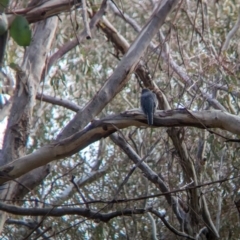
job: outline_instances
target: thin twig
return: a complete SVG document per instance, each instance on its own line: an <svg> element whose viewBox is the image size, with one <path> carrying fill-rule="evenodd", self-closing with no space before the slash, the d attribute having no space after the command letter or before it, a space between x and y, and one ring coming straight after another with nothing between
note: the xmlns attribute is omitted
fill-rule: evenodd
<svg viewBox="0 0 240 240"><path fill-rule="evenodd" d="M51 226L47 228L36 236L37 237L32 240L35 240L40 239L41 236L41 239L48 239L47 235L46 237L45 234L45 233L53 229L52 228Z"/></svg>
<svg viewBox="0 0 240 240"><path fill-rule="evenodd" d="M53 208L49 208L46 212L46 213L42 215L42 219L41 220L36 226L33 230L31 230L27 236L22 239L22 240L26 240L30 238L29 237L33 234L32 233L38 229L42 224L45 219L49 216L54 209L56 207L51 207Z"/></svg>
<svg viewBox="0 0 240 240"><path fill-rule="evenodd" d="M74 180L75 176L72 176L71 181L77 190L82 199L85 204L87 209L89 209L89 206L84 196L81 192L78 186L75 182Z"/></svg>
<svg viewBox="0 0 240 240"><path fill-rule="evenodd" d="M77 36L79 37L66 43L60 48L59 48L57 52L56 52L50 57L48 61L48 65L46 67L46 71L43 71L42 78L42 80L49 71L53 64L58 60L64 55L75 47L81 42L83 41L83 39L87 37L86 31L84 30ZM104 0L99 10L92 18L89 24L90 28L91 29L93 30L94 29L96 25L102 17L104 13L107 6L107 0Z"/></svg>
<svg viewBox="0 0 240 240"><path fill-rule="evenodd" d="M127 175L124 180L120 185L115 194L113 199L116 199L117 196L125 184L126 184L130 177L136 169L137 168L141 165L144 160L146 160L146 159L151 153L161 139L163 137L161 136L154 144L145 156L139 161L138 162L138 163L133 166ZM110 137L112 141L115 141L114 137L112 134ZM122 132L121 135L123 135Z"/></svg>

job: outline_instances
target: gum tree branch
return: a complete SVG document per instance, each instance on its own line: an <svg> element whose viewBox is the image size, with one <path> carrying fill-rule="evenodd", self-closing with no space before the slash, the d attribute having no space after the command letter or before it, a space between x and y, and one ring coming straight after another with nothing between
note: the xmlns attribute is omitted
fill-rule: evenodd
<svg viewBox="0 0 240 240"><path fill-rule="evenodd" d="M57 97L53 97L49 95L38 93L37 92L36 99L37 99L41 101L47 102L55 105L61 106L65 108L69 109L75 112L77 112L82 109L76 104L68 100L64 100Z"/></svg>
<svg viewBox="0 0 240 240"><path fill-rule="evenodd" d="M183 188L172 190L168 192L160 193L146 196L142 196L135 198L120 199L106 200L94 200L88 201L88 204L96 204L100 203L111 204L118 204L130 202L135 201L150 199L157 198L161 196L163 196L171 194L175 194L177 193L186 191L190 189L203 188L201 187L210 186L216 184L220 184L220 185L225 182L230 181L234 179L239 179L240 177L240 175L237 175L239 176L228 178L224 178L219 180L208 182L201 184L193 186L187 186ZM53 203L52 206L55 206Z"/></svg>
<svg viewBox="0 0 240 240"><path fill-rule="evenodd" d="M122 149L127 156L134 162L143 173L148 180L156 185L157 188L163 193L169 192L169 189L166 183L159 177L157 173L152 170L146 163L140 161L142 160L140 157L124 139L124 138L119 135L115 134L111 134L111 140ZM182 222L183 216L185 215L184 211L181 210L175 197L171 195L166 194L165 197L169 205L171 206L181 224Z"/></svg>
<svg viewBox="0 0 240 240"><path fill-rule="evenodd" d="M121 60L110 77L107 80L103 86L84 108L79 112L74 117L63 130L57 139L61 139L64 137L71 136L76 130L85 127L96 115L100 113L105 106L121 91L130 78L136 67L140 59L143 55L149 44L152 38L155 36L159 29L163 24L166 18L171 11L179 2L178 0L166 0L161 2L153 13L149 20L144 27Z"/></svg>
<svg viewBox="0 0 240 240"><path fill-rule="evenodd" d="M216 83L209 81L205 82L210 86L219 90L225 91L226 92L232 94L232 95L237 97L240 98L240 92L235 90L234 91L234 86L230 85L229 87L227 84L222 84Z"/></svg>
<svg viewBox="0 0 240 240"><path fill-rule="evenodd" d="M240 26L240 7L238 10L238 18L234 26L229 32L226 37L225 41L222 47L222 52L227 50L229 46L229 44L231 40L236 33Z"/></svg>
<svg viewBox="0 0 240 240"><path fill-rule="evenodd" d="M42 20L46 20L48 18L55 16L63 12L69 12L72 8L73 6L78 7L82 6L81 5L78 1L72 0L47 0L49 1L44 1L42 4L39 0L39 4L22 9L15 9L12 11L7 12L7 16L9 23L13 20L15 15L22 15L26 17L29 23L34 23Z"/></svg>
<svg viewBox="0 0 240 240"><path fill-rule="evenodd" d="M216 109L222 110L227 112L224 106L216 99L211 97L210 94L209 94L205 92L197 86L197 84L193 82L185 70L176 63L172 57L169 51L169 48L167 42L164 40L165 38L162 33L160 33L161 39L162 37L163 50L161 53L162 58L166 61L172 69L180 78L187 87L191 87L194 91L196 94L200 89L200 92L203 98L204 98Z"/></svg>
<svg viewBox="0 0 240 240"><path fill-rule="evenodd" d="M164 39L163 35L161 34L162 35L162 39L164 46L164 51L160 51L159 47L152 43L151 41L150 46L154 54L161 54L162 58L164 58L165 61L169 63L174 72L182 79L183 83L187 85L188 86L193 86L193 89L196 93L198 90L197 86L192 81L183 68L177 65L177 64L174 60L169 53L169 48L167 44L163 39ZM113 12L119 17L131 25L136 32L139 32L141 28L134 19L130 18L129 16L125 14L121 14L118 9L113 5L115 4L110 3L110 6ZM204 92L205 91L200 90L201 94L202 94L203 98L207 99L208 102L217 109L221 110L226 111L226 110L217 100L212 98L209 94ZM166 103L166 101L163 101L166 106L167 107L164 107L160 106L161 109L170 109ZM114 37L109 39L114 40ZM163 95L162 99L163 97L164 99L164 93ZM116 44L116 40L114 43ZM119 42L118 40L118 44L119 46ZM106 33L106 30L102 30L105 31Z"/></svg>
<svg viewBox="0 0 240 240"><path fill-rule="evenodd" d="M153 90L156 94L159 102L159 105L160 109L168 110L171 109L169 105L165 95L154 82L152 77L145 63L144 63L141 59L136 67L136 68L135 72L144 84L144 86L148 88ZM108 21L106 17L103 17L98 26L106 35L109 40L113 43L115 48L123 54L125 54L130 46L126 39L120 34L112 24ZM138 27L139 33L141 29L138 25ZM131 21L134 22L134 20Z"/></svg>
<svg viewBox="0 0 240 240"><path fill-rule="evenodd" d="M11 224L13 225L24 226L30 229L34 229L36 228L36 230L37 234L42 236L44 240L45 239L48 239L48 236L44 233L46 233L46 230L44 231L38 227L38 223L35 221L28 221L13 219L7 219L5 223L10 225Z"/></svg>
<svg viewBox="0 0 240 240"><path fill-rule="evenodd" d="M105 167L96 171L90 172L87 176L77 179L76 182L77 186L80 188L95 181L106 174L108 169L108 167ZM68 199L74 194L74 187L71 183L71 185L67 186L61 193L56 196L53 202L56 204L61 204Z"/></svg>
<svg viewBox="0 0 240 240"><path fill-rule="evenodd" d="M88 21L88 16L87 9L86 0L82 0L81 3L82 1L82 16L85 30L84 28L84 32L85 31L87 36L86 37L87 39L91 39L91 33Z"/></svg>
<svg viewBox="0 0 240 240"><path fill-rule="evenodd" d="M41 79L42 70L45 64L47 53L50 49L55 32L58 23L58 19L53 17L53 18L42 21L36 24L33 35L33 39L29 47L25 49L24 58L21 67L15 65L16 75L16 89L13 97L11 110L3 143L3 156L0 163L1 166L14 160L26 154L26 145L30 131L30 126L31 124L33 107L35 103L36 92ZM16 182L11 182L6 185L4 189L1 189L0 196L1 199L14 198L14 194L16 194L18 186ZM2 231L6 216L5 212L0 212L0 232ZM36 182L32 178L33 186Z"/></svg>
<svg viewBox="0 0 240 240"><path fill-rule="evenodd" d="M55 63L63 56L68 52L79 44L84 40L87 38L88 34L85 28L80 34L78 34L77 38L65 43L62 47L58 49L58 51L53 54L48 60L48 65L47 63L46 71L42 77L42 78L48 73L50 69L53 65ZM90 30L88 31L93 31L91 30L95 29L96 25L102 17L104 13L107 6L106 2L108 1L106 0L104 0L101 5L100 9L99 10L92 18L89 24Z"/></svg>
<svg viewBox="0 0 240 240"><path fill-rule="evenodd" d="M134 214L144 214L144 213L149 211L149 209L136 209L138 208L130 209L122 209L118 211L107 213L101 213L98 211L91 210L83 208L62 207L58 207L36 208L25 208L17 207L13 205L3 204L5 203L0 202L0 210L5 211L12 214L24 216L48 216L61 217L65 215L76 215L88 218L89 219L96 220L104 222L107 222L116 217L123 216L131 216Z"/></svg>
<svg viewBox="0 0 240 240"><path fill-rule="evenodd" d="M135 127L147 126L146 117L138 110L134 110L130 111L127 111L119 115L110 116L101 120L95 120L88 126L82 130L65 139L53 142L42 147L30 154L19 158L12 162L0 168L0 184L18 177L34 169L47 164L55 160L64 158L80 151L90 144L108 136L120 129L126 128L130 126L137 126ZM176 110L162 111L158 110L155 115L154 122L154 127L168 127L187 126L201 128L217 128L231 132L235 134L240 134L240 117L220 111L207 111L197 112L182 110Z"/></svg>
<svg viewBox="0 0 240 240"><path fill-rule="evenodd" d="M157 229L155 220L150 212L147 213L151 223L152 231L152 240L158 240L157 235L157 230L155 229Z"/></svg>
<svg viewBox="0 0 240 240"><path fill-rule="evenodd" d="M164 224L170 231L179 236L184 237L188 239L195 240L195 238L190 236L187 234L183 232L178 231L178 230L171 225L165 218L166 217L162 215L162 214L155 210L150 210L150 212L157 216L157 217L161 219Z"/></svg>

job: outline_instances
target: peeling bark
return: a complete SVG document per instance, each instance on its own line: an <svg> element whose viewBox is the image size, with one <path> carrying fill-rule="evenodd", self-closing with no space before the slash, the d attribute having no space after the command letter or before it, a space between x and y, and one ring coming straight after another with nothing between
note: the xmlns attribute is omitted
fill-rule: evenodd
<svg viewBox="0 0 240 240"><path fill-rule="evenodd" d="M26 50L21 69L17 71L16 77L17 81L17 86L15 90L11 111L3 143L3 156L0 164L4 165L26 154L26 146L29 135L33 107L35 102L35 97L39 83L40 83L42 71L45 65L46 58L54 37L57 24L57 18L53 18L42 22L37 23L36 26L31 45ZM15 198L15 193L17 193L18 184L15 182L9 182L1 192L0 197L2 199L11 199ZM2 231L3 225L6 219L6 213L2 212L0 216L0 232Z"/></svg>

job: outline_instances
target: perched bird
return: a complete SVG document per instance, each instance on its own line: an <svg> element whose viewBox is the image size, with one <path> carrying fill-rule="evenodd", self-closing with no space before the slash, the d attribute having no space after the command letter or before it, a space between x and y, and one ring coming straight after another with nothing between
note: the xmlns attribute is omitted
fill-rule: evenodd
<svg viewBox="0 0 240 240"><path fill-rule="evenodd" d="M155 93L154 93L148 89L142 89L141 98L141 107L143 112L147 117L148 125L153 125L153 119L154 113L158 105L157 97L156 97Z"/></svg>

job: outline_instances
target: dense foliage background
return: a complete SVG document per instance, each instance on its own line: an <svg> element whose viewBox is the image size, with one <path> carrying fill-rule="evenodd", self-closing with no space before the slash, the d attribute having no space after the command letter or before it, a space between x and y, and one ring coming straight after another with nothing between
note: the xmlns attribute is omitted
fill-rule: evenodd
<svg viewBox="0 0 240 240"><path fill-rule="evenodd" d="M0 207L2 211L1 220L2 239L183 239L238 239L240 235L239 224L239 142L227 140L238 139L240 126L239 103L240 5L239 1L147 1L102 1L98 0L82 1L56 1L52 0L29 4L30 1L11 1L5 12L8 18L16 13L25 16L32 30L32 41L29 47L20 47L10 37L7 41L1 79L1 94L2 102L0 111L2 135L1 142L1 202ZM147 126L145 117L138 110L141 87L149 88L157 94L160 108L156 115L155 127ZM142 31L156 15L163 24L149 43L143 38L151 33ZM144 40L148 48L134 62L132 70L127 69L130 59L126 49L137 50ZM153 14L154 10L167 3L174 6L172 11L166 8L167 16ZM70 150L63 144L80 138L81 142ZM193 111L203 114L203 119L209 119L209 125L196 117ZM94 136L90 135L97 123L102 127ZM186 124L184 114L194 120L195 124ZM126 67L125 76L120 71L120 66ZM5 165L17 159L18 165ZM117 86L113 85L121 78L122 82ZM164 117L170 116L168 123L164 122ZM17 64L20 68L12 67L11 63ZM223 122L220 112L225 116ZM55 156L48 157L49 152ZM57 149L62 146L61 152Z"/></svg>

